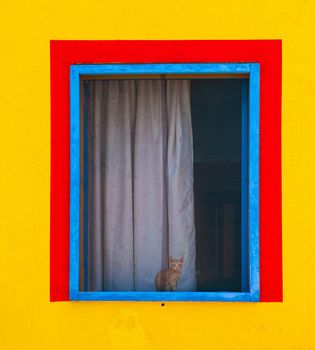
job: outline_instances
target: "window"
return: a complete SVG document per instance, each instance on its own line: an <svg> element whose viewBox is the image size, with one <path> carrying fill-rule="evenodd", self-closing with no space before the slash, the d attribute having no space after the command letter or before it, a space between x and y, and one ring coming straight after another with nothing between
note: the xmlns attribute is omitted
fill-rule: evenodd
<svg viewBox="0 0 315 350"><path fill-rule="evenodd" d="M190 62L213 63L221 62L225 63L236 62L242 63L255 62L260 65L260 106L259 185L259 302L281 302L283 297L282 270L282 258L281 157L281 87L282 45L281 40L250 40L156 41L121 40L117 41L52 40L50 44L51 108L51 140L50 225L50 301L70 301L69 279L70 275L70 128L70 111L69 74L71 65L85 64L89 65L122 62L126 65L152 63L166 64L175 62L185 64ZM139 292L133 292L132 297ZM213 299L222 300L222 297Z"/></svg>
<svg viewBox="0 0 315 350"><path fill-rule="evenodd" d="M259 64L251 63L236 64L146 64L71 65L71 117L70 242L70 299L75 300L203 300L259 301ZM137 109L145 109L149 97L158 96L159 115L167 115L176 128L176 109L180 104L181 113L188 114L192 129L183 130L187 142L187 135L192 134L191 145L187 145L172 157L161 157L161 164L156 163L159 170L168 161L168 170L161 173L164 177L175 162L178 171L178 162L183 162L179 177L174 183L168 184L173 178L166 180L167 196L166 205L177 200L182 188L177 188L179 183L186 183L194 177L192 206L186 204L185 220L190 217L188 221L176 223L174 227L190 226L186 235L182 233L178 244L177 229L156 229L162 232L158 242L167 241L154 247L155 238L149 245L152 252L146 252L146 259L140 258L145 248L141 242L146 241L146 236L139 236L137 245L140 255L138 288L133 277L128 287L116 288L117 282L104 283L104 275L99 285L90 275L103 275L103 271L97 271L98 260L104 262L104 252L95 258L101 242L93 234L98 235L98 226L113 216L104 217L106 213L103 202L102 213L95 219L96 204L100 191L111 191L113 183L103 184L108 174L104 169L113 168L116 162L101 165L91 159L94 153L101 152L101 148L91 150L95 135L101 135L104 130L114 136L108 119L106 126L96 123L96 104L107 104L106 109L111 103L110 95L116 99L116 107L129 118L137 103ZM150 254L159 256L162 270L166 265L171 251L178 252L176 258L184 257L183 269L178 284L179 288L182 277L186 284L175 291L153 291L155 273L146 264L150 259ZM148 144L140 146L138 175L143 175L138 185L144 196L155 188L156 179L147 182L147 188L144 180L155 174L154 164L150 164L151 174L143 173L140 166L144 156L152 145L150 139ZM131 137L129 153L134 160L134 142L148 137L144 126L139 128L137 137L133 128L124 136ZM106 146L106 150L126 141L117 124L114 129L119 131ZM135 234L133 230L130 241L120 241L117 245L133 246L130 259L135 260ZM133 187L123 189L119 183L120 193L132 192L128 199L134 209L135 196ZM119 269L122 281L131 271L123 271L133 264L126 262ZM125 102L114 94L119 84ZM95 166L99 168L102 176L95 171L92 181L88 177ZM141 196L138 212L146 211ZM172 247L160 248L168 245L173 231ZM174 216L174 211L167 215L169 222ZM124 199L116 209L123 210ZM115 276L117 270L112 267L110 274ZM109 202L120 197L112 194ZM147 203L152 203L152 198L157 198L155 192ZM131 89L136 89L137 93L132 97ZM148 222L139 226L148 229ZM96 177L101 187L95 187ZM113 153L108 153L106 158L111 159ZM159 131L164 126L162 117ZM157 274L160 268L153 267ZM183 179L183 168L187 173ZM90 124L94 117L95 126ZM133 212L129 219L134 221ZM134 171L134 163L129 166ZM117 258L112 266L117 266ZM166 210L162 204L161 212ZM169 137L175 137L167 131ZM163 148L167 154L169 148ZM188 153L191 147L194 153ZM123 153L121 159L127 159ZM184 198L178 198L181 204ZM109 236L108 242L114 242ZM186 100L181 96L186 93ZM111 229L115 232L115 224ZM132 265L132 273L136 270ZM102 242L102 246L109 247Z"/></svg>

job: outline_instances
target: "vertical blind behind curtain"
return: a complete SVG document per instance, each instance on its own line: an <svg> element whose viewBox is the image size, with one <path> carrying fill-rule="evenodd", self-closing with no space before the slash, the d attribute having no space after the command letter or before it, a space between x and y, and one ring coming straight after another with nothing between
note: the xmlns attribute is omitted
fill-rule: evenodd
<svg viewBox="0 0 315 350"><path fill-rule="evenodd" d="M190 80L97 80L88 82L88 287L89 291L155 291L154 279L157 271L168 267L168 256L176 258L184 255L184 263L180 280L178 284L178 290L195 290L195 236L193 190L193 154L190 103Z"/></svg>

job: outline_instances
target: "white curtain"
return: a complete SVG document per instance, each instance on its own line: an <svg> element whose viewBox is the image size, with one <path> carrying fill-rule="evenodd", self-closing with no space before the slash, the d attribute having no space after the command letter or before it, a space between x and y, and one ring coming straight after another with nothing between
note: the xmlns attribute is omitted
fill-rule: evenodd
<svg viewBox="0 0 315 350"><path fill-rule="evenodd" d="M88 99L88 238L88 283L87 290L92 291L155 291L154 280L157 271L168 267L168 256L176 258L184 255L184 263L177 290L195 290L195 240L193 186L193 158L190 104L190 82L186 80L122 80L102 81L89 81Z"/></svg>

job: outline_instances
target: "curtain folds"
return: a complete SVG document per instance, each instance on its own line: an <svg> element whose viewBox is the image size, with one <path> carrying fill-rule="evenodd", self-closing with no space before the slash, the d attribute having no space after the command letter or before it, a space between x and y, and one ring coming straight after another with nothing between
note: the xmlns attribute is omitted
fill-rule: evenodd
<svg viewBox="0 0 315 350"><path fill-rule="evenodd" d="M88 82L88 213L87 217L88 235L88 258L88 291L155 291L154 280L157 271L168 267L168 258L184 256L184 263L177 290L195 290L195 242L193 180L193 157L190 103L190 82L186 80L97 80Z"/></svg>

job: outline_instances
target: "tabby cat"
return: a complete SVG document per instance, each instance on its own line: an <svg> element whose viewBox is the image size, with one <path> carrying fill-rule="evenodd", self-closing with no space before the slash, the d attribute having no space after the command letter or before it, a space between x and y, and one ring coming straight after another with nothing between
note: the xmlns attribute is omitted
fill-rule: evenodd
<svg viewBox="0 0 315 350"><path fill-rule="evenodd" d="M155 281L155 285L157 290L160 291L175 291L177 288L177 283L179 280L184 260L183 256L178 259L171 257L169 257L169 268L167 269L161 270L156 274Z"/></svg>

